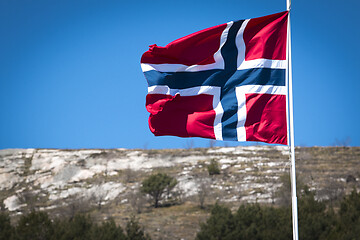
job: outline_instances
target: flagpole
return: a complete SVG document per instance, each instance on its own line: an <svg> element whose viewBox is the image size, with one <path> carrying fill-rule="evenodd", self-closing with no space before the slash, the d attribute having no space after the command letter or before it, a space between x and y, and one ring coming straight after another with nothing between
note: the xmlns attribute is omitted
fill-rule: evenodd
<svg viewBox="0 0 360 240"><path fill-rule="evenodd" d="M290 133L289 131L290 139L290 148L291 168L290 172L291 184L292 208L292 214L293 236L293 240L298 240L298 209L297 205L296 186L295 158L294 134L293 110L293 101L292 78L292 66L291 43L290 19L291 0L287 0L287 9L289 12L287 38L288 42L287 46L288 64L287 72L288 86L289 114L289 123Z"/></svg>

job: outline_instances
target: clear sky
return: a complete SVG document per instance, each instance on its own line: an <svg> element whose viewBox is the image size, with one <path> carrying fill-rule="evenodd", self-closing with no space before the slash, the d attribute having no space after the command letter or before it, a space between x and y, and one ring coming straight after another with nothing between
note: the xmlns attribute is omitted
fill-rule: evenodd
<svg viewBox="0 0 360 240"><path fill-rule="evenodd" d="M197 138L192 140L173 137L153 137L148 128L148 114L145 108L145 98L147 91L147 84L140 67L140 57L153 43L162 46L176 39L202 29L231 21L262 16L286 10L285 0L230 1L224 0L141 1L73 0L1 0L0 5L0 149L11 148L160 148L207 147L211 141ZM295 144L301 146L329 146L346 143L352 146L360 146L360 77L358 73L360 66L360 2L353 0L344 1L324 0L293 0L291 20L292 28ZM216 142L216 146L234 146L243 144L234 142Z"/></svg>

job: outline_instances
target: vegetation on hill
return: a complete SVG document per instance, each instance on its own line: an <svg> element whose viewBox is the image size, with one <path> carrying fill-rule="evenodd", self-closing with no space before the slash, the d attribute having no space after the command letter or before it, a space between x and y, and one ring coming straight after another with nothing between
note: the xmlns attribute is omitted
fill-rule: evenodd
<svg viewBox="0 0 360 240"><path fill-rule="evenodd" d="M47 212L32 212L21 217L18 223L13 227L10 223L10 219L7 213L0 213L0 240L101 240L152 240L149 236L145 234L142 228L133 216L127 223L124 231L121 227L116 225L113 219L105 221L100 224L95 223L88 215L75 215L75 217L68 219L55 219L54 221L50 220Z"/></svg>
<svg viewBox="0 0 360 240"><path fill-rule="evenodd" d="M250 146L246 147L175 150L136 150L114 149L74 150L29 149L11 150L0 150L0 239L112 239L144 239L148 233L153 240L194 239L283 239L291 239L291 203L288 152L286 147ZM352 189L360 189L360 147L349 148L345 147L297 147L297 189L299 208L299 227L300 239L359 239L359 194L355 192L351 193ZM129 217L135 214L139 222ZM145 233L141 225L147 229ZM217 227L210 227L212 223Z"/></svg>
<svg viewBox="0 0 360 240"><path fill-rule="evenodd" d="M156 209L159 205L159 202L164 196L166 193L169 197L171 190L176 186L177 182L176 178L171 177L166 174L160 173L156 173L158 174L153 174L151 175L142 182L141 192L148 194L151 196L154 202L154 206Z"/></svg>
<svg viewBox="0 0 360 240"><path fill-rule="evenodd" d="M55 240L94 240L98 239L107 240L150 240L149 236L145 234L142 228L134 217L128 221L124 230L111 219L98 224L94 222L88 215L76 215L72 218L51 220L46 212L32 212L21 217L17 223L13 226L7 213L0 213L0 240L40 240L44 239ZM273 240L287 240L292 238L291 208L287 207L264 206L256 203L241 205L235 213L225 206L215 204L207 221L201 224L201 229L196 236L196 240L233 240L250 239ZM299 239L306 240L355 240L360 238L360 194L354 189L350 195L345 196L340 203L340 207L337 211L314 198L314 194L305 187L299 197Z"/></svg>
<svg viewBox="0 0 360 240"><path fill-rule="evenodd" d="M287 240L292 238L292 224L291 209L287 207L262 206L256 203L256 204L241 205L235 213L232 213L229 208L216 204L212 209L210 218L205 223L201 224L201 230L197 235L196 240L209 240L213 239L222 240L235 240L250 239L273 240ZM360 195L354 188L353 192L342 200L338 211L327 207L325 203L315 200L314 194L305 187L302 192L299 198L298 208L299 216L299 239L306 240L353 240L360 239Z"/></svg>

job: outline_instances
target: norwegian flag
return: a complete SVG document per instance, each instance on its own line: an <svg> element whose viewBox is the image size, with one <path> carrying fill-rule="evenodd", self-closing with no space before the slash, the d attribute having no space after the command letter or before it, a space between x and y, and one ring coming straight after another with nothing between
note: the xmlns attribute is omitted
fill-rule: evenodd
<svg viewBox="0 0 360 240"><path fill-rule="evenodd" d="M286 56L286 46L288 11L257 18L231 22L206 29L181 38L170 43L163 48L152 44L149 50L142 55L141 66L148 83L148 93L146 97L146 109L150 113L149 122L150 129L155 136L168 135L183 137L200 137L221 140L246 141L257 141L269 143L287 144L287 123L286 98L287 92L285 77L287 65Z"/></svg>

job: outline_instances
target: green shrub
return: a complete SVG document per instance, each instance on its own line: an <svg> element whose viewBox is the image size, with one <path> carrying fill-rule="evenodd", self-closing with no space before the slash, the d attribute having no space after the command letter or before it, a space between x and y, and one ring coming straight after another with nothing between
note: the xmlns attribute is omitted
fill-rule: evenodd
<svg viewBox="0 0 360 240"><path fill-rule="evenodd" d="M69 219L65 219L60 221L56 221L55 224L56 226L54 235L52 239L57 240L66 240L70 239L77 240L87 240L91 239L92 232L91 234L91 232L95 226L90 216L76 214L73 218Z"/></svg>
<svg viewBox="0 0 360 240"><path fill-rule="evenodd" d="M205 224L201 224L201 230L197 235L196 240L205 240L209 239L226 240L251 239L274 240L291 239L292 235L291 222L291 217L288 210L284 208L263 207L258 204L252 204L248 205L243 205L239 207L238 211L234 214L231 213L230 209L217 205L213 208L210 217Z"/></svg>
<svg viewBox="0 0 360 240"><path fill-rule="evenodd" d="M0 212L0 240L7 240L12 239L14 232L14 228L11 226L10 219L9 215L6 213Z"/></svg>
<svg viewBox="0 0 360 240"><path fill-rule="evenodd" d="M127 240L150 240L150 237L147 235L145 235L143 230L139 224L139 222L134 218L136 217L132 217L128 223L127 222L126 228Z"/></svg>
<svg viewBox="0 0 360 240"><path fill-rule="evenodd" d="M207 220L205 224L201 224L201 228L200 232L196 235L196 240L210 240L215 239L219 240L226 239L234 230L235 225L234 227L235 222L234 221L234 217L229 209L220 205L216 204L211 211L211 215L209 219Z"/></svg>
<svg viewBox="0 0 360 240"><path fill-rule="evenodd" d="M90 216L77 214L73 218L67 219L58 219L54 221L50 220L46 212L33 212L22 216L16 226L12 227L10 223L10 219L8 214L0 213L0 240L101 240L152 240L149 236L145 234L142 228L137 221L133 218L126 224L126 235L120 226L116 226L115 222L113 219L103 222L99 225L93 222Z"/></svg>
<svg viewBox="0 0 360 240"><path fill-rule="evenodd" d="M141 192L148 194L153 198L154 204L155 209L159 206L159 202L163 197L165 193L169 194L174 187L175 187L177 183L176 179L167 175L168 174L156 173L158 174L153 174L151 175L142 182Z"/></svg>
<svg viewBox="0 0 360 240"><path fill-rule="evenodd" d="M105 240L125 240L129 239L128 237L127 239L121 227L120 226L116 226L115 221L112 219L109 220L104 222L100 225L101 226L95 225L93 228L92 235L94 240L98 239Z"/></svg>
<svg viewBox="0 0 360 240"><path fill-rule="evenodd" d="M51 238L54 233L54 229L51 221L48 216L46 212L37 212L33 211L27 215L23 215L20 219L16 228L16 239L21 240L46 240Z"/></svg>
<svg viewBox="0 0 360 240"><path fill-rule="evenodd" d="M350 195L344 197L341 203L339 212L336 224L333 228L329 236L332 236L331 240L334 239L345 239L347 240L360 239L360 194L354 189Z"/></svg>
<svg viewBox="0 0 360 240"><path fill-rule="evenodd" d="M331 221L334 217L327 212L325 203L315 200L315 195L313 192L309 191L307 187L305 187L299 197L298 204L299 239L307 240L320 239L328 239L328 233L331 228Z"/></svg>
<svg viewBox="0 0 360 240"><path fill-rule="evenodd" d="M261 206L258 204L240 205L240 207L234 215L228 208L217 205L212 209L211 215L207 221L201 225L201 231L196 235L196 240L237 240L248 239L279 240L292 239L292 212L290 207L277 207ZM360 235L360 194L354 191L342 200L340 209L337 214L323 202L316 200L314 193L310 191L305 187L299 196L298 207L299 239L306 240L311 240L315 239L322 240L358 240Z"/></svg>
<svg viewBox="0 0 360 240"><path fill-rule="evenodd" d="M220 174L220 169L218 163L215 159L212 159L210 163L207 167L209 174L210 175L215 175Z"/></svg>

